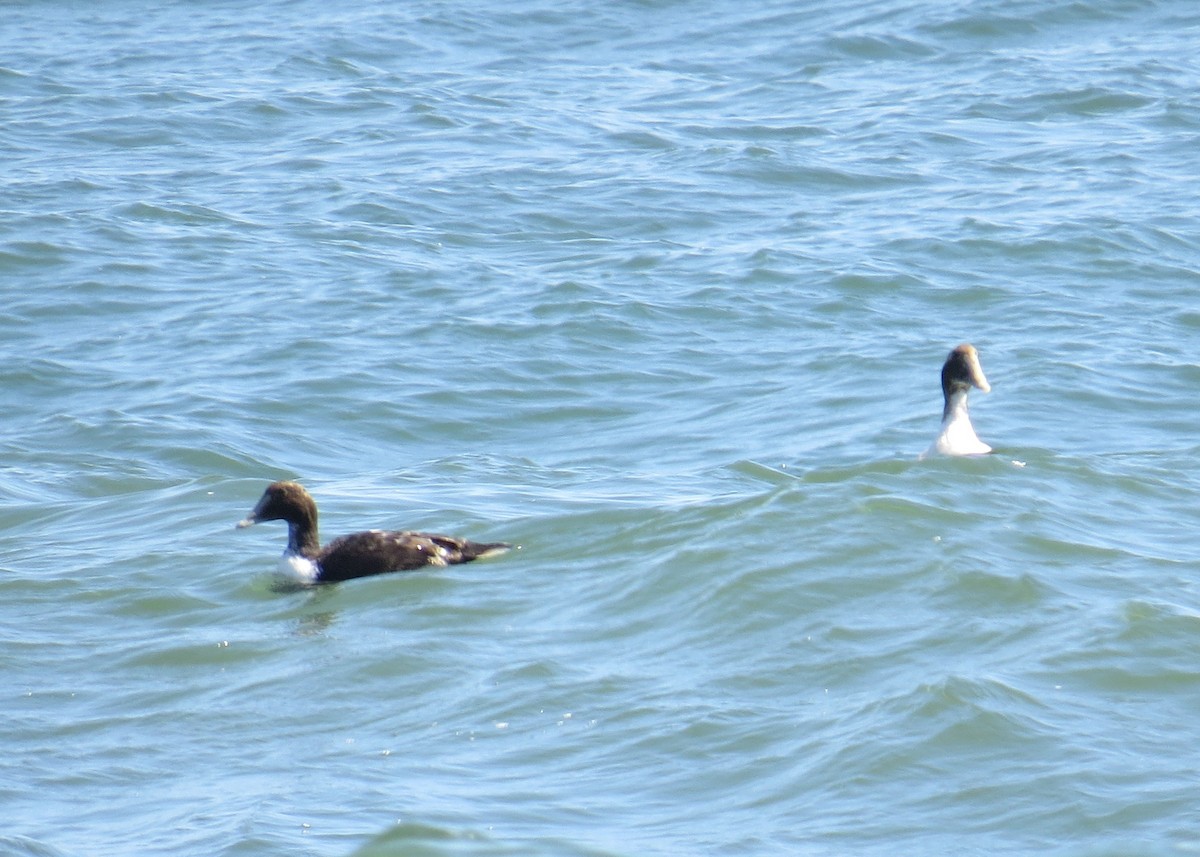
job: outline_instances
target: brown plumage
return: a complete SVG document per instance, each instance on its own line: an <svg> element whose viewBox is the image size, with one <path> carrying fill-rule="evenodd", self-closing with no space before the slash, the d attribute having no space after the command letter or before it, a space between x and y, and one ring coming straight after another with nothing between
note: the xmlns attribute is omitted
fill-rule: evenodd
<svg viewBox="0 0 1200 857"><path fill-rule="evenodd" d="M511 546L504 543L477 543L451 536L407 531L368 531L342 536L321 548L318 533L316 504L305 488L294 482L277 482L268 486L258 503L247 517L236 525L241 528L265 521L284 520L289 526L289 538L282 562L292 574L305 583L328 583L384 573L417 569L427 566L444 566L466 562L507 550Z"/></svg>

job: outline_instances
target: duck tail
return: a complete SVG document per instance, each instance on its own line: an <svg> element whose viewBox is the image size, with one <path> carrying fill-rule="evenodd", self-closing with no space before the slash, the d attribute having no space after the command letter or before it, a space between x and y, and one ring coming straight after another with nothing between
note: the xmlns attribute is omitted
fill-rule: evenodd
<svg viewBox="0 0 1200 857"><path fill-rule="evenodd" d="M477 543L468 541L463 544L462 549L463 562L466 562L502 554L513 548L511 544L501 542L491 543Z"/></svg>

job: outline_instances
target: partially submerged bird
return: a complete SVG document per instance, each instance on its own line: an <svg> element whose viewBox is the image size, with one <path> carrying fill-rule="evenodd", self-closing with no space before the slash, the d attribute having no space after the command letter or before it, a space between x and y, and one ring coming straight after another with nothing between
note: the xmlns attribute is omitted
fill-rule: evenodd
<svg viewBox="0 0 1200 857"><path fill-rule="evenodd" d="M990 386L981 368L977 351L973 345L963 343L952 350L943 365L941 379L944 398L944 408L940 433L932 445L921 457L939 454L953 456L987 454L993 449L978 438L970 420L968 409L968 394L972 385L985 393L990 392Z"/></svg>
<svg viewBox="0 0 1200 857"><path fill-rule="evenodd" d="M412 570L428 566L444 566L467 562L508 550L511 546L504 543L477 543L449 536L407 531L387 531L373 530L342 536L321 547L318 535L316 504L305 488L296 482L281 481L270 484L250 514L236 525L240 529L265 521L280 520L287 522L289 533L288 544L280 561L281 571L301 584L329 583L390 572Z"/></svg>

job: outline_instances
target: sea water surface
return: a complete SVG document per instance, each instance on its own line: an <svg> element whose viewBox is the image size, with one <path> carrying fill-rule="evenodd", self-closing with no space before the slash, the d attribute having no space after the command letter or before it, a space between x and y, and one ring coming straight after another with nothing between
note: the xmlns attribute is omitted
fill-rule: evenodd
<svg viewBox="0 0 1200 857"><path fill-rule="evenodd" d="M13 2L0 3L0 656L0 852L23 857L499 855L1175 855L1200 851L1200 535L1197 401L1200 390L1200 7L1189 0L529 2ZM233 530L271 479L301 479L320 503L324 537L372 527L432 529L520 546L488 562L296 592L272 577L285 527ZM940 423L940 362L962 340L975 343L994 391L971 398L976 428L995 456L918 461Z"/></svg>

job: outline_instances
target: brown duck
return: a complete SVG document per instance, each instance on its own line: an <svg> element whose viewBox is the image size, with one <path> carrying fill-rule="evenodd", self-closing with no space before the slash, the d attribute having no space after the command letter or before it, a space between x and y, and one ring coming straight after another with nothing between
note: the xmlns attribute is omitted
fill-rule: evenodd
<svg viewBox="0 0 1200 857"><path fill-rule="evenodd" d="M264 521L283 520L288 524L288 544L280 562L282 571L302 584L321 584L392 572L414 570L429 566L439 567L468 562L508 550L511 546L505 543L478 543L450 536L417 532L371 530L342 536L321 547L318 535L318 514L316 504L305 488L298 483L282 481L270 484L250 514L237 524L237 528L245 528Z"/></svg>

